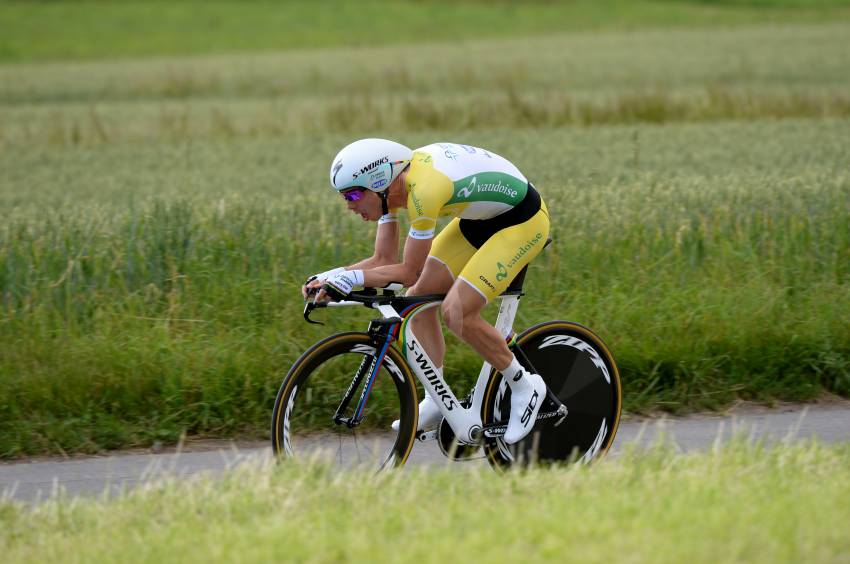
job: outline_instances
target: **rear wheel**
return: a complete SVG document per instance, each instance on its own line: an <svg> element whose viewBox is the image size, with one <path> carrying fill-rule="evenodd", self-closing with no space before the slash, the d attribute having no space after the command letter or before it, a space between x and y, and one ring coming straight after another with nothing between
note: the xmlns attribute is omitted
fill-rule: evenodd
<svg viewBox="0 0 850 564"><path fill-rule="evenodd" d="M271 434L274 453L283 458L292 457L318 459L335 466L376 466L381 469L404 464L413 445L418 414L416 391L412 374L403 357L394 347L390 346L369 391L360 424L354 427L333 421L336 411L359 370L364 369L368 374L353 392L352 399L343 416L354 417L363 388L369 383L368 370L378 352L371 338L366 333L340 333L317 343L298 359L284 378L273 409ZM396 432L390 425L396 418L401 422Z"/></svg>
<svg viewBox="0 0 850 564"><path fill-rule="evenodd" d="M528 359L536 372L542 376L549 388L568 409L567 417L556 427L557 419L540 420L526 438L513 445L507 445L502 438L486 439L485 452L490 463L496 468L505 468L518 464L536 463L587 462L605 454L612 444L618 426L621 410L621 387L619 374L612 355L600 338L589 329L576 323L563 321L549 321L528 329L517 337L516 344ZM510 412L510 390L501 374L494 371L485 392L483 417L485 426L507 424Z"/></svg>

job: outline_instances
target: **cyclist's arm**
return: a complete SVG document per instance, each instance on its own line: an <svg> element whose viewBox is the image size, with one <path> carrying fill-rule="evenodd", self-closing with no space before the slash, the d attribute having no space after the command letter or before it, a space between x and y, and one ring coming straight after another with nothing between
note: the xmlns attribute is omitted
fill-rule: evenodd
<svg viewBox="0 0 850 564"><path fill-rule="evenodd" d="M349 271L357 269L364 270L396 263L398 255L399 235L399 222L395 219L382 219L378 226L375 243L375 251L372 256L344 268ZM312 277L301 287L302 295L306 300L311 292L320 288L326 280Z"/></svg>
<svg viewBox="0 0 850 564"><path fill-rule="evenodd" d="M364 285L368 287L382 287L394 282L400 283L406 287L412 286L418 279L423 269L430 251L436 227L436 219L442 206L451 196L451 183L447 178L441 175L435 178L427 177L426 179L429 190L420 190L425 184L420 177L422 173L413 171L408 174L408 193L407 212L410 223L410 231L405 244L401 263L364 270Z"/></svg>
<svg viewBox="0 0 850 564"><path fill-rule="evenodd" d="M364 270L365 287L382 287L394 282L400 283L406 287L412 286L418 279L423 269L432 244L432 238L420 239L408 237L405 244L402 263L392 264Z"/></svg>
<svg viewBox="0 0 850 564"><path fill-rule="evenodd" d="M365 270L387 265L392 265L396 263L398 259L399 237L399 222L394 218L391 220L381 220L378 226L375 242L375 250L373 255L347 267L348 270L359 269Z"/></svg>

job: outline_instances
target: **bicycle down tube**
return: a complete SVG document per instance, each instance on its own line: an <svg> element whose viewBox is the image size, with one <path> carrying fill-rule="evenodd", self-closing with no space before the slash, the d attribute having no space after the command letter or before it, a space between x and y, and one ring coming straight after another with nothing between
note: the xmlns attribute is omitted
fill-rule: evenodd
<svg viewBox="0 0 850 564"><path fill-rule="evenodd" d="M439 306L442 302L436 301L419 306L406 316L402 325L403 349L409 365L426 390L436 402L441 412L460 441L464 443L475 444L480 441L482 434L481 405L492 368L490 364L485 361L482 366L473 392L471 404L468 408L464 408L439 371L435 370L433 362L414 335L410 321L417 314L428 309ZM505 337L510 336L518 307L519 294L500 296L501 302L495 327ZM379 306L383 315L398 315L391 306Z"/></svg>

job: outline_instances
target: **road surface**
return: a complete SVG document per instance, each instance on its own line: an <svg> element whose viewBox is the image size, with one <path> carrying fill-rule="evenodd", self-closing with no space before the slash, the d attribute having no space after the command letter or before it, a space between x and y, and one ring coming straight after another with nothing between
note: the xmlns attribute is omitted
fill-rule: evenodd
<svg viewBox="0 0 850 564"><path fill-rule="evenodd" d="M109 455L66 459L38 459L0 463L0 494L18 501L35 502L43 500L61 490L71 496L115 493L164 475L190 476L204 472L221 473L246 461L268 459L271 455L269 446L258 442L237 444L220 441L189 445L188 450L179 453L121 452ZM850 442L850 401L834 404L802 406L788 406L776 409L750 407L728 415L696 415L658 419L625 418L621 423L614 445L609 455L615 456L628 445L646 446L655 443L661 434L683 451L710 448L715 442L728 440L735 431L770 441L807 439L815 437L825 443ZM447 461L434 441L425 443L416 443L407 465L414 466L456 464L487 465L482 459L460 463Z"/></svg>

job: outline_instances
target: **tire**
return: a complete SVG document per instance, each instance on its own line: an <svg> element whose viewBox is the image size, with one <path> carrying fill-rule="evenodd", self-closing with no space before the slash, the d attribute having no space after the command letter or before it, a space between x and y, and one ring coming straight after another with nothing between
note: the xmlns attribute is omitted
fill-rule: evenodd
<svg viewBox="0 0 850 564"><path fill-rule="evenodd" d="M484 446L487 459L497 470L530 463L550 464L554 463L587 462L602 456L609 450L617 431L621 412L621 385L619 373L612 355L601 339L589 329L576 323L563 321L549 321L530 328L517 337L516 343L546 383L568 410L568 414L561 424L556 426L554 419L539 421L529 435L514 445L507 445L502 438L487 439ZM506 424L510 410L510 391L501 374L493 370L483 400L483 420L485 425Z"/></svg>
<svg viewBox="0 0 850 564"><path fill-rule="evenodd" d="M317 343L298 358L283 380L273 408L271 431L273 452L280 458L318 458L335 466L377 466L382 469L404 464L413 446L418 415L418 404L413 375L403 356L391 345L375 379L364 410L361 424L353 428L333 422L333 417L343 397L351 384L364 357L369 363L377 352L368 334L351 332L333 335ZM356 408L363 388L368 379L364 377L344 415L351 416ZM400 420L399 431L393 431L390 424L396 419Z"/></svg>

